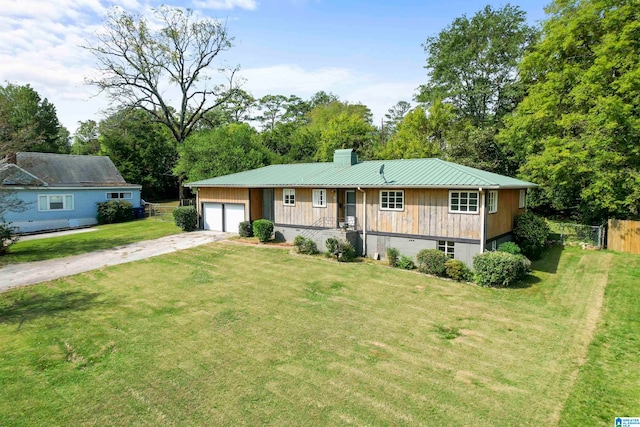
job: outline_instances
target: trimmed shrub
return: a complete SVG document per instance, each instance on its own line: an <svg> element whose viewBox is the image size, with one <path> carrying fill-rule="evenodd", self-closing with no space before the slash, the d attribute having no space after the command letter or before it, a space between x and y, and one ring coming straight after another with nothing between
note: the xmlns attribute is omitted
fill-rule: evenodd
<svg viewBox="0 0 640 427"><path fill-rule="evenodd" d="M472 272L462 261L454 259L450 259L445 262L445 272L448 277L454 280L459 281L467 281L472 279Z"/></svg>
<svg viewBox="0 0 640 427"><path fill-rule="evenodd" d="M97 202L98 208L97 220L99 224L104 224L117 223L129 221L134 218L134 212L132 204L125 200L110 200L103 202Z"/></svg>
<svg viewBox="0 0 640 427"><path fill-rule="evenodd" d="M355 250L353 246L347 241L343 240L339 240L335 238L328 238L325 243L325 245L327 248L327 256L331 256L335 257L338 261L343 262L349 262L355 259Z"/></svg>
<svg viewBox="0 0 640 427"><path fill-rule="evenodd" d="M253 232L254 236L258 237L259 241L263 243L271 240L274 229L274 226L272 221L264 219L260 219L253 222Z"/></svg>
<svg viewBox="0 0 640 427"><path fill-rule="evenodd" d="M7 223L0 217L0 256L1 256L7 253L9 249L9 247L18 241L18 237L13 234L13 227L10 226L11 223Z"/></svg>
<svg viewBox="0 0 640 427"><path fill-rule="evenodd" d="M190 232L197 228L197 212L195 206L186 206L182 207L178 207L173 210L173 214L176 225L184 231Z"/></svg>
<svg viewBox="0 0 640 427"><path fill-rule="evenodd" d="M474 279L479 285L487 287L507 287L513 284L525 275L524 270L522 256L512 254L505 252L485 252L475 256L473 260L473 266L475 273Z"/></svg>
<svg viewBox="0 0 640 427"><path fill-rule="evenodd" d="M549 226L544 219L530 212L525 213L517 217L515 221L513 233L515 242L519 245L524 255L532 259L538 259L542 254L550 232Z"/></svg>
<svg viewBox="0 0 640 427"><path fill-rule="evenodd" d="M294 238L293 243L294 247L298 253L312 255L318 253L317 244L311 239L299 235Z"/></svg>
<svg viewBox="0 0 640 427"><path fill-rule="evenodd" d="M388 264L392 267L396 267L398 265L398 261L400 254L398 249L389 247L391 248L386 248L386 256Z"/></svg>
<svg viewBox="0 0 640 427"><path fill-rule="evenodd" d="M416 257L418 264L418 270L423 273L440 276L444 276L446 272L445 267L445 263L450 259L444 252L437 249L424 249L419 251Z"/></svg>
<svg viewBox="0 0 640 427"><path fill-rule="evenodd" d="M519 246L516 243L512 242L504 242L499 245L497 249L499 252L503 252L510 253L514 255L519 255L521 254L521 250Z"/></svg>
<svg viewBox="0 0 640 427"><path fill-rule="evenodd" d="M239 230L238 230L240 237L253 237L253 229L252 225L250 221L244 221L239 223Z"/></svg>
<svg viewBox="0 0 640 427"><path fill-rule="evenodd" d="M403 255L397 263L397 267L402 269L411 270L415 268L415 264L412 258L408 256Z"/></svg>

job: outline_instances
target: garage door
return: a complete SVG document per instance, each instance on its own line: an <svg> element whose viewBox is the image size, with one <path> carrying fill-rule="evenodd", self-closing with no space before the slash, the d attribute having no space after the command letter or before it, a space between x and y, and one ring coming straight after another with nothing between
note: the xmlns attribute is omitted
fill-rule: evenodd
<svg viewBox="0 0 640 427"><path fill-rule="evenodd" d="M203 221L204 229L209 230L219 231L223 231L223 205L219 203L203 203Z"/></svg>
<svg viewBox="0 0 640 427"><path fill-rule="evenodd" d="M224 204L224 224L225 226L224 231L238 233L239 223L245 220L244 204Z"/></svg>

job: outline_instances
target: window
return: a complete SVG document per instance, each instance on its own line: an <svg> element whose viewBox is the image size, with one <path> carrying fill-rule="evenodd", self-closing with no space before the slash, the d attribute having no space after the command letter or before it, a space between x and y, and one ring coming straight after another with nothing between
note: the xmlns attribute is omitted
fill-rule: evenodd
<svg viewBox="0 0 640 427"><path fill-rule="evenodd" d="M496 213L498 209L498 191L494 190L492 190L488 192L488 213Z"/></svg>
<svg viewBox="0 0 640 427"><path fill-rule="evenodd" d="M478 191L450 191L449 196L449 211L453 212L478 213Z"/></svg>
<svg viewBox="0 0 640 427"><path fill-rule="evenodd" d="M448 257L452 259L454 258L454 254L455 242L449 241L438 241L438 250L443 251Z"/></svg>
<svg viewBox="0 0 640 427"><path fill-rule="evenodd" d="M314 189L312 194L313 200L313 207L326 207L326 190L324 189Z"/></svg>
<svg viewBox="0 0 640 427"><path fill-rule="evenodd" d="M404 191L389 191L382 190L380 193L381 200L380 201L380 210L389 210L402 211L404 207Z"/></svg>
<svg viewBox="0 0 640 427"><path fill-rule="evenodd" d="M295 189L283 189L283 204L286 206L295 206Z"/></svg>
<svg viewBox="0 0 640 427"><path fill-rule="evenodd" d="M132 197L132 193L130 192L110 192L106 193L106 198L109 199L131 199Z"/></svg>
<svg viewBox="0 0 640 427"><path fill-rule="evenodd" d="M74 210L74 202L73 195L38 195L38 211L64 210Z"/></svg>
<svg viewBox="0 0 640 427"><path fill-rule="evenodd" d="M526 206L526 191L525 189L521 189L520 191L519 189L519 208L525 208Z"/></svg>

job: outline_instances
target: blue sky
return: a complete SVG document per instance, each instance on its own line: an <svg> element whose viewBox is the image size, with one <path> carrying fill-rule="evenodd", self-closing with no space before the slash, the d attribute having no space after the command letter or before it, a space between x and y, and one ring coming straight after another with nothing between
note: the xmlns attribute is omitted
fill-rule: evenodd
<svg viewBox="0 0 640 427"><path fill-rule="evenodd" d="M108 9L115 5L132 12L148 14L151 7L161 4L193 8L199 15L226 20L229 33L235 38L234 47L221 58L231 65L240 65L245 89L257 97L267 94L296 95L306 99L319 90L336 93L343 100L362 103L370 107L377 122L391 106L401 100L411 101L417 86L426 82L425 55L421 45L428 36L437 34L457 17L465 14L470 16L488 4L497 8L505 3L499 2L452 0L445 2L400 0L392 1L280 0L186 0L179 1L126 0L5 0L0 11L0 81L30 85L57 107L59 118L72 133L80 120L100 120L108 102L91 87L84 84L84 79L94 72L94 59L80 46L96 34ZM543 19L546 1L522 0L513 3L526 12L528 21L533 24Z"/></svg>

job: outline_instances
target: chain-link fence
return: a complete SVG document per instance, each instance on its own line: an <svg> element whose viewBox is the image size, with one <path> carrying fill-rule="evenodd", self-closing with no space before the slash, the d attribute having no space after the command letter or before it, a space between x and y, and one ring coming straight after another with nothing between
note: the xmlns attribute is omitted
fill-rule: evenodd
<svg viewBox="0 0 640 427"><path fill-rule="evenodd" d="M551 233L556 235L556 236L563 244L572 244L581 245L584 247L590 247L598 249L603 249L605 246L605 226L592 226L572 223L554 222L549 222Z"/></svg>

